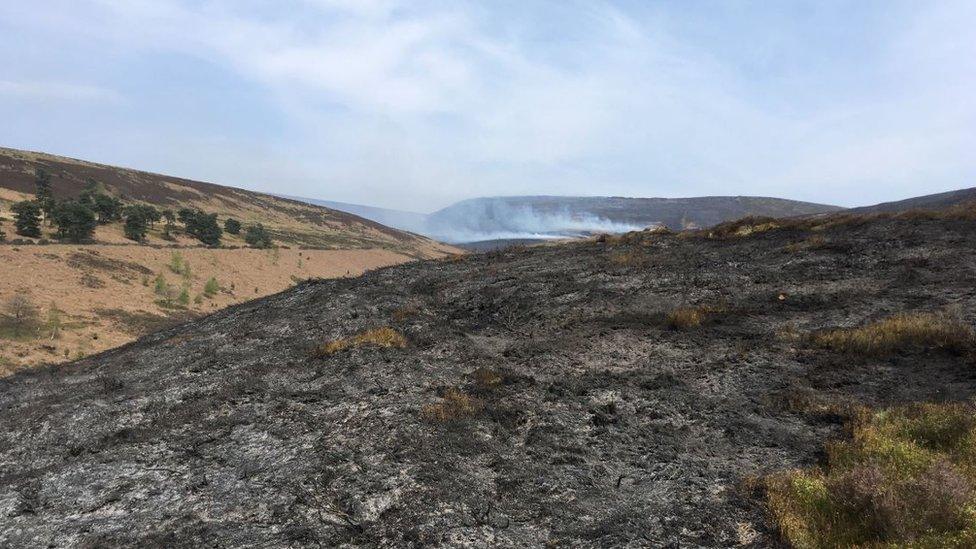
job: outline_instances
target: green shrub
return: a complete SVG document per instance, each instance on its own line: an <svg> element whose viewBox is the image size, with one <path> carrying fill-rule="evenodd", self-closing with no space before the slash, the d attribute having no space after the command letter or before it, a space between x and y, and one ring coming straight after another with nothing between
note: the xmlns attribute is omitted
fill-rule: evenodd
<svg viewBox="0 0 976 549"><path fill-rule="evenodd" d="M168 296L168 291L169 287L163 274L159 273L155 279L154 284L154 293L160 296L164 297Z"/></svg>
<svg viewBox="0 0 976 549"><path fill-rule="evenodd" d="M768 478L767 489L769 506L784 537L795 547L974 547L976 539L976 410L965 404L916 404L873 413L862 412L854 422L852 440L829 444L827 467L781 473Z"/></svg>
<svg viewBox="0 0 976 549"><path fill-rule="evenodd" d="M245 242L250 246L257 248L270 248L273 244L271 236L261 223L248 226L245 232Z"/></svg>
<svg viewBox="0 0 976 549"><path fill-rule="evenodd" d="M186 286L183 286L177 298L177 301L180 305L185 306L189 305L190 301L190 297L189 290Z"/></svg>
<svg viewBox="0 0 976 549"><path fill-rule="evenodd" d="M220 288L219 284L215 277L211 277L206 281L203 292L203 295L209 298L213 297L215 295L219 292Z"/></svg>

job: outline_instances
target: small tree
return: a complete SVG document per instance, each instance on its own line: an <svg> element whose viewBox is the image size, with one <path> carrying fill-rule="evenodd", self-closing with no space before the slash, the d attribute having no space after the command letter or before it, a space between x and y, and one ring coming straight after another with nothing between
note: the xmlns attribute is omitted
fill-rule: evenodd
<svg viewBox="0 0 976 549"><path fill-rule="evenodd" d="M19 337L24 330L32 326L36 321L38 315L37 308L27 294L20 293L16 293L6 300L4 307L5 313L9 318L14 330L14 336Z"/></svg>
<svg viewBox="0 0 976 549"><path fill-rule="evenodd" d="M41 210L37 202L28 200L16 203L11 208L15 216L15 230L17 234L22 236L36 238L41 237L40 221Z"/></svg>
<svg viewBox="0 0 976 549"><path fill-rule="evenodd" d="M50 330L52 340L57 339L60 335L62 325L61 312L53 301L49 306L47 320L48 329Z"/></svg>
<svg viewBox="0 0 976 549"><path fill-rule="evenodd" d="M156 222L160 221L162 218L160 211L152 205L140 205L139 207L141 208L144 215L151 228L154 228Z"/></svg>
<svg viewBox="0 0 976 549"><path fill-rule="evenodd" d="M87 178L85 186L79 195L78 201L90 207L94 207L95 202L95 198L100 192L100 186L98 182L92 178Z"/></svg>
<svg viewBox="0 0 976 549"><path fill-rule="evenodd" d="M74 242L81 242L89 239L93 236L97 223L95 214L90 208L79 202L73 201L58 203L53 212L54 223L58 226L58 238Z"/></svg>
<svg viewBox="0 0 976 549"><path fill-rule="evenodd" d="M189 229L193 221L198 215L203 214L198 210L190 208L182 208L177 212L177 216L180 222L188 229Z"/></svg>
<svg viewBox="0 0 976 549"><path fill-rule="evenodd" d="M99 193L92 196L92 207L98 215L98 222L101 224L107 224L117 221L122 218L123 206L121 200L106 194Z"/></svg>
<svg viewBox="0 0 976 549"><path fill-rule="evenodd" d="M125 237L133 241L141 242L145 237L148 231L148 223L139 210L127 210L123 229Z"/></svg>
<svg viewBox="0 0 976 549"><path fill-rule="evenodd" d="M168 289L169 287L163 274L159 273L154 281L154 293L165 298L168 294Z"/></svg>
<svg viewBox="0 0 976 549"><path fill-rule="evenodd" d="M219 246L223 232L218 223L217 218L217 214L201 214L195 217L187 231L203 243L209 246Z"/></svg>
<svg viewBox="0 0 976 549"><path fill-rule="evenodd" d="M203 295L210 298L217 294L220 289L219 284L215 277L211 277L206 281L203 291Z"/></svg>
<svg viewBox="0 0 976 549"><path fill-rule="evenodd" d="M228 233L234 235L239 235L242 227L240 222L234 218L228 218L224 224L224 230Z"/></svg>
<svg viewBox="0 0 976 549"><path fill-rule="evenodd" d="M50 180L50 174L42 168L36 168L35 173L35 187L36 185L35 198L37 203L49 224L52 222L52 217L55 207L55 201L51 187Z"/></svg>
<svg viewBox="0 0 976 549"><path fill-rule="evenodd" d="M181 290L178 296L177 300L180 305L185 306L189 305L190 301L190 296L188 287L185 284L181 289Z"/></svg>
<svg viewBox="0 0 976 549"><path fill-rule="evenodd" d="M6 239L6 235L4 231L0 227L0 242L4 241ZM2 218L0 218L0 226L2 226Z"/></svg>
<svg viewBox="0 0 976 549"><path fill-rule="evenodd" d="M257 248L270 248L273 244L270 234L267 231L262 224L258 223L258 224L248 226L245 232L245 240L248 245Z"/></svg>

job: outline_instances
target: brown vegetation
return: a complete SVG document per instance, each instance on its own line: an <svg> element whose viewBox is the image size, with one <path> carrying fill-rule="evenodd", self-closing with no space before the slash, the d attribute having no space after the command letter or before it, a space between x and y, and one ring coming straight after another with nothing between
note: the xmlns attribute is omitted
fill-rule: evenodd
<svg viewBox="0 0 976 549"><path fill-rule="evenodd" d="M621 267L639 267L645 265L649 259L646 253L639 249L631 248L631 249L616 251L610 254L609 259L612 264Z"/></svg>
<svg viewBox="0 0 976 549"><path fill-rule="evenodd" d="M319 359L348 349L368 346L386 348L402 348L407 346L407 340L403 335L389 327L382 327L362 332L352 337L333 340L315 348L312 355Z"/></svg>
<svg viewBox="0 0 976 549"><path fill-rule="evenodd" d="M698 327L726 311L725 306L709 305L700 305L696 306L680 307L669 312L666 317L666 323L670 328L684 330Z"/></svg>
<svg viewBox="0 0 976 549"><path fill-rule="evenodd" d="M404 321L410 318L418 316L421 312L421 308L415 303L409 303L393 310L391 316L395 321L400 322Z"/></svg>
<svg viewBox="0 0 976 549"><path fill-rule="evenodd" d="M473 416L482 409L483 403L475 397L471 396L456 388L448 388L441 396L441 402L426 405L422 408L421 413L425 418L438 421L445 422L462 419Z"/></svg>
<svg viewBox="0 0 976 549"><path fill-rule="evenodd" d="M873 356L886 356L899 351L919 347L942 349L957 352L962 352L973 348L976 338L973 328L956 317L946 313L902 313L862 327L836 329L814 334L811 341L817 346L843 353Z"/></svg>
<svg viewBox="0 0 976 549"><path fill-rule="evenodd" d="M482 367L475 370L472 374L472 376L475 382L480 388L487 389L498 387L504 382L504 376L500 373L494 370Z"/></svg>

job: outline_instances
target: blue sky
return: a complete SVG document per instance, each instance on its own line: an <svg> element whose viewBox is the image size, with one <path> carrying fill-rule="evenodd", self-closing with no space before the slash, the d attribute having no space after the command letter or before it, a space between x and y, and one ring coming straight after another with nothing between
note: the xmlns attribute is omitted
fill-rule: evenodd
<svg viewBox="0 0 976 549"><path fill-rule="evenodd" d="M859 205L976 185L976 4L973 0L889 1L560 1L248 0L35 0L0 4L0 145L48 152L265 191L425 211L473 196L524 194L679 196L730 194L768 195L844 205Z"/></svg>

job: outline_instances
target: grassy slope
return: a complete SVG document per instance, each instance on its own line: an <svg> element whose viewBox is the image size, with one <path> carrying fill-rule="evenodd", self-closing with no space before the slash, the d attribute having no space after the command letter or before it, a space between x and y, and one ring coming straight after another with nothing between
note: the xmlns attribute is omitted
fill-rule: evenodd
<svg viewBox="0 0 976 549"><path fill-rule="evenodd" d="M426 238L393 229L347 213L252 191L94 163L46 154L0 148L0 200L11 200L33 193L35 168L42 168L51 173L53 191L57 197L74 197L81 191L87 179L92 178L104 185L110 193L130 201L149 203L161 208L195 207L208 212L217 212L222 219L232 215L246 223L262 222L271 230L278 241L285 244L335 249L378 248L389 249L420 257L441 255L442 247Z"/></svg>
<svg viewBox="0 0 976 549"><path fill-rule="evenodd" d="M55 156L0 148L0 227L9 241L0 247L0 376L38 363L63 361L118 346L146 332L226 306L279 291L301 279L361 274L364 270L421 258L439 257L456 250L425 238L389 228L346 213L238 189L97 164ZM224 234L223 249L205 249L198 241L177 231L175 241L164 240L158 223L142 245L124 239L121 222L97 227L94 244L33 246L12 244L15 236L10 205L32 197L35 169L40 167L51 173L54 194L61 199L77 195L89 177L103 184L110 194L166 208L194 207L219 214L222 220L232 215L245 223L264 223L282 249L271 251L232 248L245 246L242 237ZM4 304L17 293L27 294L37 309L38 319L15 335ZM155 292L151 281L162 272L176 295L185 285L192 301L184 305L169 303ZM187 258L193 270L188 278L172 273L168 265L176 252ZM193 300L210 277L216 277L223 291L196 304ZM54 228L43 226L44 238L54 241ZM49 317L53 313L62 326L56 335Z"/></svg>

